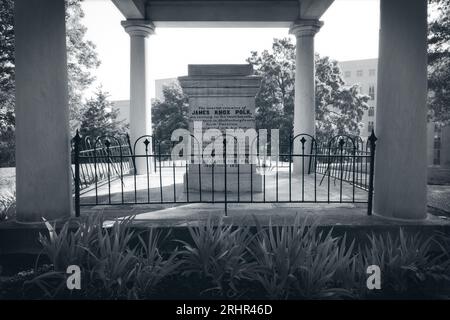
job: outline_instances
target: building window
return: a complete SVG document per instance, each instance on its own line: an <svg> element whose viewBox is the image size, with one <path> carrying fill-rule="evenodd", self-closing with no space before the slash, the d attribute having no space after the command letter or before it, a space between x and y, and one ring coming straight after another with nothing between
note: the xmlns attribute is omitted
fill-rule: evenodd
<svg viewBox="0 0 450 320"><path fill-rule="evenodd" d="M369 88L369 95L372 101L373 100L375 99L375 87L374 85L370 85Z"/></svg>
<svg viewBox="0 0 450 320"><path fill-rule="evenodd" d="M374 115L374 107L370 107L368 111L368 116L373 117Z"/></svg>
<svg viewBox="0 0 450 320"><path fill-rule="evenodd" d="M346 79L347 78L350 78L351 76L351 71L346 71L344 75Z"/></svg>
<svg viewBox="0 0 450 320"><path fill-rule="evenodd" d="M370 69L369 72L369 76L375 76L375 69Z"/></svg>
<svg viewBox="0 0 450 320"><path fill-rule="evenodd" d="M363 70L357 70L357 75L358 77L362 77L363 75Z"/></svg>
<svg viewBox="0 0 450 320"><path fill-rule="evenodd" d="M368 121L368 133L371 133L374 128L374 122L372 121Z"/></svg>

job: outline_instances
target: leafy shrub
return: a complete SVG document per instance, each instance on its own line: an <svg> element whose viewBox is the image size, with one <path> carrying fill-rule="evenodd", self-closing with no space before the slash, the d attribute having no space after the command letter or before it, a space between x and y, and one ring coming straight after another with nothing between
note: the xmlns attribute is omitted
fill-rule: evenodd
<svg viewBox="0 0 450 320"><path fill-rule="evenodd" d="M92 215L79 222L66 222L58 233L55 226L44 220L49 234L48 237L39 233L39 241L43 248L43 252L53 264L55 271L65 272L68 265L83 265L87 263L89 254L98 241L99 233L102 233L103 219L101 215Z"/></svg>
<svg viewBox="0 0 450 320"><path fill-rule="evenodd" d="M130 243L135 233L129 228L133 218L126 218L115 222L110 230L106 230L102 228L97 228L97 235L94 241L88 249L89 255L87 261L87 270L89 270L87 277L90 288L90 296L112 299L117 298L124 298L128 297L128 292L133 286L137 268L138 258L136 255L136 248L130 248Z"/></svg>
<svg viewBox="0 0 450 320"><path fill-rule="evenodd" d="M426 237L418 233L405 233L401 228L397 237L392 237L389 233L386 235L378 235L372 234L369 238L369 244L363 249L364 265L379 265L383 278L383 294L394 296L401 295L405 298L405 295L428 296L433 295L442 284L450 285L450 260L448 252L437 239L436 235Z"/></svg>
<svg viewBox="0 0 450 320"><path fill-rule="evenodd" d="M53 298L63 298L75 295L79 298L104 298L108 299L129 298L141 298L150 293L159 282L176 268L175 254L171 255L166 259L159 253L157 246L160 235L151 231L147 242L140 240L139 244L132 245L132 241L136 236L130 227L134 217L130 217L115 221L110 229L104 228L104 219L100 216L92 216L72 227L70 222L66 222L58 233L50 223L45 222L50 236L40 235L39 240L43 247L43 252L53 264L53 270L43 274L27 282L27 285L40 288L46 297ZM66 288L66 267L73 264L80 266L82 273L82 289L78 292L70 292Z"/></svg>
<svg viewBox="0 0 450 320"><path fill-rule="evenodd" d="M330 232L325 235L317 230L317 223L309 224L306 220L300 224L298 216L292 226L273 227L269 222L269 227L264 229L258 225L258 235L252 246L250 251L257 263L258 267L252 277L264 290L268 298L274 299L303 298L324 298L345 296L350 294L348 290L331 287L336 283L334 278L338 269L340 274L344 273L354 262L352 256L353 242L347 250L344 242L332 237Z"/></svg>
<svg viewBox="0 0 450 320"><path fill-rule="evenodd" d="M10 292L12 297L51 298L141 299L161 297L161 293L173 298L175 287L167 288L172 284L188 286L189 298L211 297L228 298L312 299L361 298L449 297L450 291L450 238L444 234L428 237L415 233L406 233L401 228L398 234L369 235L367 244L356 247L354 240L349 242L346 236L334 237L332 231L324 232L319 229L316 221L300 221L297 216L293 225L263 227L257 223L256 234L250 228L225 225L222 220L214 224L210 217L205 224L188 228L192 240L185 242L171 238L170 232L163 236L162 232L150 228L146 240L130 228L134 217L118 220L109 228L104 227L104 219L100 216L91 216L79 222L67 222L59 231L47 221L48 235L40 235L43 252L51 264L20 274L6 282L0 283L0 295ZM79 265L82 271L82 290L69 291L66 287L66 267L72 264ZM366 286L367 277L366 268L374 264L381 267L382 290L369 291ZM183 245L182 251L161 252L166 240L175 240Z"/></svg>
<svg viewBox="0 0 450 320"><path fill-rule="evenodd" d="M187 276L195 275L212 283L212 286L206 288L204 292L211 292L227 298L234 298L243 293L238 285L243 280L250 279L250 275L254 272L255 263L248 261L248 246L253 238L251 233L249 227L235 227L231 224L225 226L222 219L215 227L210 216L205 224L197 227L189 227L189 231L194 245L181 241L185 249L181 252L183 261L183 274Z"/></svg>
<svg viewBox="0 0 450 320"><path fill-rule="evenodd" d="M132 293L134 298L145 298L154 295L157 291L157 286L165 279L174 273L178 269L182 262L178 258L178 252L174 251L165 258L158 248L158 246L168 238L168 234L162 239L162 232L150 229L147 241L146 243L139 235L139 240L141 244L140 250L138 253L138 261L135 281Z"/></svg>

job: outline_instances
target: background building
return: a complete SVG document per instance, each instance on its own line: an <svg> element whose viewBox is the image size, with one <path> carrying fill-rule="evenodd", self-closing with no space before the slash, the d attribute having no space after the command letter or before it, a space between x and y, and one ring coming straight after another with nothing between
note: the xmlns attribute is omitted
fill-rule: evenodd
<svg viewBox="0 0 450 320"><path fill-rule="evenodd" d="M343 78L347 85L351 85L358 84L362 94L366 94L370 96L369 105L369 109L365 112L362 120L363 126L360 135L364 140L370 135L372 128L376 128L376 117L375 117L377 94L377 71L378 59L365 59L359 60L343 61L338 63L342 73ZM433 122L429 122L427 130L427 156L429 165L439 165L450 166L450 148L446 147L450 144L450 127L448 126L441 128Z"/></svg>
<svg viewBox="0 0 450 320"><path fill-rule="evenodd" d="M113 106L112 106L114 110L119 110L118 120L124 120L125 123L129 123L130 119L130 104L129 100L116 100L112 102ZM155 79L155 99L163 101L164 99L163 90L164 86L168 86L177 83L177 78L167 78L163 79Z"/></svg>
<svg viewBox="0 0 450 320"><path fill-rule="evenodd" d="M116 101L112 101L112 106L113 110L119 110L117 120L124 120L124 123L129 124L130 118L130 101L128 100L114 100Z"/></svg>
<svg viewBox="0 0 450 320"><path fill-rule="evenodd" d="M341 70L345 83L350 86L356 84L360 85L360 93L370 96L369 105L369 109L364 113L362 121L363 126L360 133L361 137L365 139L369 136L373 128L375 128L375 116L377 84L377 69L378 59L366 59L360 60L343 61L338 63Z"/></svg>

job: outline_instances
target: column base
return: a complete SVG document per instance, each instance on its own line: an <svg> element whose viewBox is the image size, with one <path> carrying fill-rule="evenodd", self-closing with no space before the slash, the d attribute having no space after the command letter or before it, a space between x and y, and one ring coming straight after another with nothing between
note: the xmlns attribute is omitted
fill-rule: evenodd
<svg viewBox="0 0 450 320"><path fill-rule="evenodd" d="M420 219L408 219L400 218L385 216L381 215L374 211L373 211L372 215L376 216L389 221L400 222L408 222L412 223L417 222L422 222L428 219L428 214L425 214L424 218Z"/></svg>

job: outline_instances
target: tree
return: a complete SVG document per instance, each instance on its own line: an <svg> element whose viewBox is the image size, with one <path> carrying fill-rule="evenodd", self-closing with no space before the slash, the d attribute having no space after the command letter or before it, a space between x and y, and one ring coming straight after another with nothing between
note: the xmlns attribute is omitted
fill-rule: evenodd
<svg viewBox="0 0 450 320"><path fill-rule="evenodd" d="M432 6L435 14L429 21L428 50L428 79L429 97L428 95L429 112L431 119L442 125L450 124L450 0L430 0L429 2Z"/></svg>
<svg viewBox="0 0 450 320"><path fill-rule="evenodd" d="M13 6L13 0L5 0L0 6L0 89L0 126L3 131L14 125L14 41L13 18L12 14Z"/></svg>
<svg viewBox="0 0 450 320"><path fill-rule="evenodd" d="M163 101L157 100L153 101L152 106L152 120L153 132L156 140L162 142L163 145L170 145L171 135L174 130L181 128L188 129L188 99L178 84L172 84L163 88L163 95L164 99Z"/></svg>
<svg viewBox="0 0 450 320"><path fill-rule="evenodd" d="M265 50L260 54L253 51L247 61L253 65L256 73L262 76L261 89L256 97L256 129L271 129L276 128L280 130L280 148L282 153L286 152L289 145L289 138L293 130L295 63L295 47L289 39L275 39L272 48L272 52ZM358 85L346 86L341 76L337 62L329 58L316 55L316 134L319 140L324 141L335 135L344 134L359 135L362 117L364 112L368 107L369 96L360 94ZM188 128L188 102L179 85L164 87L164 101L154 100L152 107L152 119L155 138L161 141L170 141L172 131L179 128Z"/></svg>
<svg viewBox="0 0 450 320"><path fill-rule="evenodd" d="M67 44L68 78L70 121L71 135L80 124L80 119L84 105L82 99L83 92L92 84L95 79L91 73L92 69L98 67L100 62L95 51L95 46L92 42L85 39L87 28L81 24L81 19L85 16L81 6L82 0L66 0L66 28ZM15 77L14 36L14 0L1 0L0 5L0 119L0 165L14 165L14 139L15 117L14 111L15 105Z"/></svg>
<svg viewBox="0 0 450 320"><path fill-rule="evenodd" d="M106 135L111 136L119 136L126 133L126 127L123 122L123 120L119 121L117 119L119 111L113 109L113 104L108 99L109 95L100 88L98 88L93 97L86 101L84 112L81 117L80 134L83 137L89 136L95 138Z"/></svg>
<svg viewBox="0 0 450 320"><path fill-rule="evenodd" d="M13 11L13 0L4 0L0 5L0 93L0 166L12 166L15 162L15 156L14 151L15 147L14 130L15 125L14 108L14 50Z"/></svg>
<svg viewBox="0 0 450 320"><path fill-rule="evenodd" d="M82 101L82 97L85 90L94 82L95 78L90 72L101 64L95 50L96 47L94 43L85 39L87 28L81 23L84 13L81 7L82 0L66 0L66 23L67 45L68 84L71 134L73 135L76 129L80 124L81 115L83 112L84 105Z"/></svg>
<svg viewBox="0 0 450 320"><path fill-rule="evenodd" d="M288 37L283 39L274 39L271 52L265 50L260 54L253 51L247 61L253 65L256 73L262 76L262 82L261 89L256 98L256 116L257 128L264 128L269 129L280 128L280 144L288 146L289 135L293 133L293 126L295 70L295 46ZM360 94L357 85L351 86L346 86L342 78L337 62L327 57L320 57L317 53L315 57L316 71L315 83L316 87L316 135L318 140L325 141L336 134L344 134L359 135L363 112L368 109L369 96Z"/></svg>
<svg viewBox="0 0 450 320"><path fill-rule="evenodd" d="M342 78L340 69L337 62L327 57L320 57L317 53L315 57L316 73L315 77L316 95L316 136L319 141L327 141L333 136L346 134L355 136L359 136L362 125L361 121L364 113L369 107L367 103L371 97L366 95L360 94L360 89L358 85L347 86Z"/></svg>
<svg viewBox="0 0 450 320"><path fill-rule="evenodd" d="M256 107L256 129L269 129L278 128L280 131L280 147L283 153L289 145L289 138L292 133L293 129L294 91L295 63L295 47L287 37L283 39L274 39L272 47L272 52L265 50L260 54L257 52L253 51L247 61L248 63L252 64L257 74L262 77L261 89L257 95L255 103Z"/></svg>

